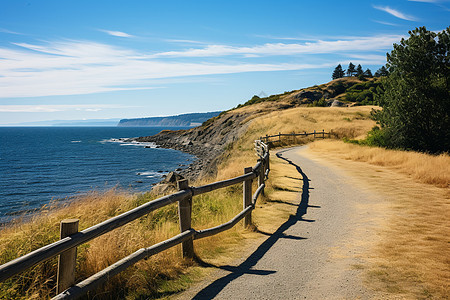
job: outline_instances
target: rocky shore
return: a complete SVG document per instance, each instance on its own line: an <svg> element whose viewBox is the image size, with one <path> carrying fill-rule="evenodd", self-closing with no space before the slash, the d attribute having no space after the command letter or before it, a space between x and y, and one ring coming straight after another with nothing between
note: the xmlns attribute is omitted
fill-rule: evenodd
<svg viewBox="0 0 450 300"><path fill-rule="evenodd" d="M189 130L180 130L178 131L163 131L156 135L132 139L137 142L154 143L157 147L162 148L178 150L195 156L197 158L186 168L180 168L174 171L184 178L190 179L188 181L194 181L200 177L208 174L212 175L216 174L214 169L217 158L221 153L221 147L217 147L197 142L181 137L189 132Z"/></svg>

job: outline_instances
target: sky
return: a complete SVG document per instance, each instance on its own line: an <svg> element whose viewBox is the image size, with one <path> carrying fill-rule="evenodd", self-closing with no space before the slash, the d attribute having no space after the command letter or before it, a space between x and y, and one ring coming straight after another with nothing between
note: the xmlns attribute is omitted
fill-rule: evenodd
<svg viewBox="0 0 450 300"><path fill-rule="evenodd" d="M0 0L0 125L49 120L71 120L150 117L195 112L227 110L250 99L254 95L271 95L328 82L335 67L339 64L346 68L350 62L375 71L386 63L386 54L393 49L393 44L408 36L408 31L424 25L428 30L441 31L450 25L450 0L403 0L393 1L373 0L343 1L327 0L307 1L299 0L255 1L251 0L159 1L70 0L44 1Z"/></svg>

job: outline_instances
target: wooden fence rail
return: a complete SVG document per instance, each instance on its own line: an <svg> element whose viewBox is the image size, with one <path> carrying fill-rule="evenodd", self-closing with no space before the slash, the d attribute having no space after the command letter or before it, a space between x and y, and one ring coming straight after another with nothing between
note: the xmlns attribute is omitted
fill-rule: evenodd
<svg viewBox="0 0 450 300"><path fill-rule="evenodd" d="M314 132L307 133L306 131L302 133L290 133L284 134L280 133L276 135L268 135L261 137L260 136L260 141L264 142L265 144L269 144L275 142L281 142L282 137L293 137L302 136L306 137L311 135L315 138L325 138L326 134L329 139L331 132L319 131L314 130ZM271 141L272 138L277 138Z"/></svg>
<svg viewBox="0 0 450 300"><path fill-rule="evenodd" d="M58 272L58 295L52 299L77 299L106 281L111 277L121 272L138 261L168 249L178 244L182 244L183 257L192 258L194 254L193 240L211 236L232 228L241 220L245 218L244 225L249 225L251 221L251 213L260 194L264 191L266 179L269 173L269 146L261 140L255 141L255 149L260 161L253 167L245 168L244 175L229 179L197 187L189 187L187 180L179 181L179 192L162 197L144 204L138 207L79 232L73 228L68 230L75 233L68 235L64 232L68 229L61 229L61 240L50 244L0 266L0 282L20 273L37 264L59 255L59 270L61 265L63 271ZM140 249L79 283L74 284L73 280L75 271L73 260L76 255L76 247L128 223L157 209L178 201L179 208L180 228L181 233L169 239L149 247ZM243 182L243 210L230 221L215 227L196 231L191 228L192 197ZM258 177L258 187L252 196L252 181ZM78 224L77 220L71 220L70 224ZM61 223L67 223L67 219Z"/></svg>

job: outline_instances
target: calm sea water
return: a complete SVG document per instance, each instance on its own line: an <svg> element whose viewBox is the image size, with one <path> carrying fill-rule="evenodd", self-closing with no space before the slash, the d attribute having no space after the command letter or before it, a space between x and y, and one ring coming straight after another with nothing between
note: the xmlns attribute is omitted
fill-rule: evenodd
<svg viewBox="0 0 450 300"><path fill-rule="evenodd" d="M142 192L150 190L153 184L161 180L162 176L168 172L190 164L196 158L188 154L169 149L154 148L152 144L141 144L125 143L117 139L151 135L158 133L164 128L134 127L0 127L0 221L5 222L15 216L29 212L38 208L54 199L63 199L93 190L103 191L116 186L135 192Z"/></svg>

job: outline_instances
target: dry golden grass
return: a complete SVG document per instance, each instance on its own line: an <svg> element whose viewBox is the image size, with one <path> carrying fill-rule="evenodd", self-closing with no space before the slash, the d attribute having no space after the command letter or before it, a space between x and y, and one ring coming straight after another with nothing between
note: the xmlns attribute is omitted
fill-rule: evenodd
<svg viewBox="0 0 450 300"><path fill-rule="evenodd" d="M84 229L135 207L151 199L143 195L131 195L115 190L104 193L91 193L63 207L49 209L45 209L31 220L6 227L0 233L0 263L6 262L59 239L59 221L68 218L80 218L80 230ZM77 266L77 282L105 268L142 247L148 247L156 243L169 238L179 233L177 208L175 204L165 207L78 247ZM118 297L128 297L132 299L142 297L158 297L185 289L193 278L198 277L203 271L198 268L185 269L193 262L181 260L180 247L175 247L141 262L110 279L106 285L89 296L98 299L112 294ZM55 294L56 258L37 266L19 276L14 277L2 283L0 290L0 299L45 299ZM212 227L229 220L241 210L242 202L240 188L231 187L196 197L193 203L193 227L199 229ZM194 242L196 251L201 257L227 256L243 238L244 231L239 228L213 237Z"/></svg>
<svg viewBox="0 0 450 300"><path fill-rule="evenodd" d="M400 172L408 175L412 177L417 181L442 187L450 187L450 157L447 153L436 156L415 152L409 152L398 150L388 150L376 147L368 147L328 140L322 141L318 141L310 145L312 150L326 152L330 152L345 159L359 161L367 162L374 165L383 166L394 169Z"/></svg>
<svg viewBox="0 0 450 300"><path fill-rule="evenodd" d="M335 132L341 135L348 134L352 137L364 136L375 124L369 117L372 109L377 107L364 106L366 107L359 107L341 108L335 107L331 108L317 107L310 108L300 107L282 111L276 111L261 117L253 121L249 129L250 131L262 128L263 132L262 135L268 134L269 135L277 134L280 132L284 133L299 132L311 132L315 130L320 131L322 130Z"/></svg>
<svg viewBox="0 0 450 300"><path fill-rule="evenodd" d="M372 148L334 141L319 141L310 145L310 150L314 155L324 159L328 165L334 165L351 173L353 178L357 178L362 187L371 189L375 193L386 198L385 211L379 213L386 215L384 225L378 228L379 241L369 255L371 259L366 271L367 284L377 290L387 293L386 298L403 299L448 299L450 278L449 264L450 250L448 246L450 229L450 195L448 187L449 179L448 175L444 170L449 170L450 164L448 155L434 156L418 153Z"/></svg>

